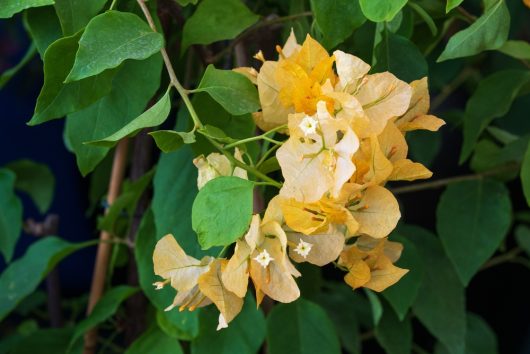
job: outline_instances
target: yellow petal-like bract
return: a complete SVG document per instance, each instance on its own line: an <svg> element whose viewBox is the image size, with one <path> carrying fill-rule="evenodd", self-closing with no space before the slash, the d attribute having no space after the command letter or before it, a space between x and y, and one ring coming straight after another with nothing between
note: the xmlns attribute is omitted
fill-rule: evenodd
<svg viewBox="0 0 530 354"><path fill-rule="evenodd" d="M388 72L369 74L370 66L355 56L338 50L331 55L316 41L308 35L300 46L292 31L284 47L277 47L278 60L266 60L261 50L255 57L262 63L259 72L249 67L233 69L246 76L257 87L262 109L253 115L256 126L267 132L267 141L277 145L276 156L284 181L278 194L271 199L263 216L254 215L246 233L238 238L228 255L222 254L217 258L208 257L198 260L186 254L171 235L163 237L156 246L153 258L155 273L166 281L154 283L159 288L169 283L178 293L168 309L178 306L191 309L213 303L220 310L219 329L226 327L240 311L250 283L254 286L258 306L265 296L280 302L291 302L301 296L295 278L301 275L292 262L308 262L320 267L332 263L345 271L344 281L354 289L364 287L380 292L398 281L409 271L393 265L401 256L403 245L388 240L388 236L395 228L401 216L397 200L385 184L389 181L410 181L429 178L433 175L426 167L409 159L406 132L419 129L437 131L445 122L429 113L430 103L427 78L407 83ZM247 179L247 171L233 165L225 155L213 153L193 160L198 169L198 188L217 176L235 176ZM270 139L271 133L287 134L287 140L280 142ZM233 157L244 163L240 150L236 149Z"/></svg>

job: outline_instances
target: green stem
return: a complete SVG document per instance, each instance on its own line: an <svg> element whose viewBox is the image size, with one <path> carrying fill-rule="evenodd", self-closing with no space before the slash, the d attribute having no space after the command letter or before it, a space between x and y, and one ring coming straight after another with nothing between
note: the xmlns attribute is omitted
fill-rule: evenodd
<svg viewBox="0 0 530 354"><path fill-rule="evenodd" d="M117 4L117 0L113 0L109 8L109 11L114 9L115 8Z"/></svg>
<svg viewBox="0 0 530 354"><path fill-rule="evenodd" d="M266 132L260 135L255 136L244 139L238 141L224 146L225 149L229 149L239 145L248 143L254 141L260 140L264 140L277 144L282 144L282 142L277 141L268 137L268 134L274 133L280 130L287 128L287 125L283 125L278 127L277 127Z"/></svg>
<svg viewBox="0 0 530 354"><path fill-rule="evenodd" d="M276 149L280 147L280 145L274 145L274 146L265 152L260 159L256 165L257 168L259 168L266 160Z"/></svg>

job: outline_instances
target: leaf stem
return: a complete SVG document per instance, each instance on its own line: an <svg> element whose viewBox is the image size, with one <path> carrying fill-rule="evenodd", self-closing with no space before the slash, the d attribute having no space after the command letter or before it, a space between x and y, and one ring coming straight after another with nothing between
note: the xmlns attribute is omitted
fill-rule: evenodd
<svg viewBox="0 0 530 354"><path fill-rule="evenodd" d="M275 140L269 137L268 134L274 133L287 127L287 125L284 125L277 127L266 132L260 135L259 135L244 139L238 141L224 146L225 149L229 149L239 145L248 143L254 141L261 140L265 140L275 144L278 145L283 143Z"/></svg>
<svg viewBox="0 0 530 354"><path fill-rule="evenodd" d="M109 11L114 9L116 7L118 0L113 0L109 8Z"/></svg>
<svg viewBox="0 0 530 354"><path fill-rule="evenodd" d="M492 258L483 265L480 269L481 270L485 270L494 266L515 260L519 254L523 252L523 251L520 247L516 247L511 250L505 253L499 255Z"/></svg>
<svg viewBox="0 0 530 354"><path fill-rule="evenodd" d="M432 181L414 184L409 186L405 186L396 188L392 188L391 191L394 194L402 194L425 190L432 189L440 188L450 184L464 181L475 180L481 179L486 177L493 176L501 172L513 171L519 168L519 164L510 164L503 166L505 168L498 168L485 171L480 173L464 175L440 179Z"/></svg>
<svg viewBox="0 0 530 354"><path fill-rule="evenodd" d="M189 92L180 83L176 75L166 50L164 46L160 50L172 85L176 88L188 110L196 128L202 128L203 126L188 96ZM278 182L262 173L255 168L247 165L238 160L225 150L223 146L210 137L203 134L208 141L229 159L231 163L245 170L278 188L281 188L282 184ZM137 0L137 2L141 8L144 15L152 30L157 32L157 30L152 17L145 3L146 0Z"/></svg>

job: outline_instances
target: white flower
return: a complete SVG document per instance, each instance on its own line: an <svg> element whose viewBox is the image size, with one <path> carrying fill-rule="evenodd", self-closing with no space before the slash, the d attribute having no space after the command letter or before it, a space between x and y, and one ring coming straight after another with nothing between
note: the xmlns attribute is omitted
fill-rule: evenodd
<svg viewBox="0 0 530 354"><path fill-rule="evenodd" d="M161 282L159 281L154 283L151 285L155 286L155 290L160 290L164 288L164 287L168 282L169 281L165 281Z"/></svg>
<svg viewBox="0 0 530 354"><path fill-rule="evenodd" d="M222 314L221 312L219 315L217 330L218 331L224 328L227 328L228 326L226 320Z"/></svg>
<svg viewBox="0 0 530 354"><path fill-rule="evenodd" d="M300 240L297 246L294 250L297 253L305 259L311 250L313 244L306 242L301 239Z"/></svg>
<svg viewBox="0 0 530 354"><path fill-rule="evenodd" d="M299 125L300 129L303 131L305 136L316 133L316 129L318 125L318 121L313 118L310 116L306 116L301 122Z"/></svg>
<svg viewBox="0 0 530 354"><path fill-rule="evenodd" d="M264 249L259 255L254 258L259 264L265 268L267 267L270 262L274 260L267 251L267 250Z"/></svg>

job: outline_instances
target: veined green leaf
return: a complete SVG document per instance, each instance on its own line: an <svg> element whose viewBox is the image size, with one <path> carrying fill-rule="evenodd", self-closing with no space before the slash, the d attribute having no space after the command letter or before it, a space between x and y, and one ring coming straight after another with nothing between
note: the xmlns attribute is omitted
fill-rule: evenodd
<svg viewBox="0 0 530 354"><path fill-rule="evenodd" d="M43 215L48 210L52 202L55 185L55 178L47 165L35 162L31 160L23 159L11 163L6 166L8 168L16 174L15 188L28 194Z"/></svg>
<svg viewBox="0 0 530 354"><path fill-rule="evenodd" d="M450 12L453 9L459 6L464 0L447 0L446 9L446 13Z"/></svg>
<svg viewBox="0 0 530 354"><path fill-rule="evenodd" d="M468 312L467 317L466 344L466 354L498 354L498 347L496 335L487 322L477 315ZM435 348L434 354L449 354L446 348L439 343Z"/></svg>
<svg viewBox="0 0 530 354"><path fill-rule="evenodd" d="M270 354L315 354L320 353L333 354L337 354L341 353L339 340L333 324L323 309L319 306L302 298L294 302L287 304L280 304L274 307L267 319L267 341Z"/></svg>
<svg viewBox="0 0 530 354"><path fill-rule="evenodd" d="M412 326L410 316L402 320L397 317L395 312L387 305L384 308L381 320L375 329L375 336L380 345L384 348L387 354L410 354L412 349Z"/></svg>
<svg viewBox="0 0 530 354"><path fill-rule="evenodd" d="M506 235L511 223L511 206L508 191L502 183L488 180L479 180L477 181L465 181L449 185L440 199L437 209L437 230L447 254L454 266L463 284L467 285L472 277L486 260L493 255Z"/></svg>
<svg viewBox="0 0 530 354"><path fill-rule="evenodd" d="M41 281L57 263L70 254L93 243L72 244L53 236L48 236L33 243L22 257L10 264L0 276L0 321L8 315L17 305L22 299L33 292L37 287Z"/></svg>
<svg viewBox="0 0 530 354"><path fill-rule="evenodd" d="M72 35L85 27L93 17L101 11L107 0L92 0L88 1L84 0L55 0L55 9L60 21L63 33L66 36Z"/></svg>
<svg viewBox="0 0 530 354"><path fill-rule="evenodd" d="M162 64L161 56L155 55L148 59L141 61L127 61L119 71L113 81L110 94L102 98L88 107L82 110L69 115L66 122L66 135L76 155L78 167L83 175L87 175L102 161L110 149L105 147L99 147L83 144L88 141L103 139L117 131L143 112L148 102L159 87Z"/></svg>
<svg viewBox="0 0 530 354"><path fill-rule="evenodd" d="M498 50L501 52L517 59L530 60L530 43L525 41L517 40L509 40Z"/></svg>
<svg viewBox="0 0 530 354"><path fill-rule="evenodd" d="M530 82L530 72L526 70L514 70L510 69L497 72L480 81L479 85L467 103L464 124L464 140L460 157L460 163L463 163L470 155L480 135L487 126L495 119L504 116L509 110L514 100L519 94L521 89Z"/></svg>
<svg viewBox="0 0 530 354"><path fill-rule="evenodd" d="M191 354L210 354L213 350L217 354L253 354L258 352L265 338L266 332L266 325L264 316L261 310L257 307L254 299L251 295L247 295L242 310L226 329L216 331L219 315L218 311L213 305L200 310L200 328L199 335L191 344Z"/></svg>
<svg viewBox="0 0 530 354"><path fill-rule="evenodd" d="M370 21L377 22L391 21L401 9L407 2L407 0L360 0L360 5L362 10L364 14Z"/></svg>
<svg viewBox="0 0 530 354"><path fill-rule="evenodd" d="M112 81L116 73L115 70L105 72L100 75L75 82L65 84L64 81L74 61L75 53L78 47L77 43L82 33L79 33L73 36L61 38L49 46L44 55L44 84L39 95L35 109L34 115L28 123L28 125L37 125L53 119L61 118L70 113L78 111L90 105L110 92L112 85Z"/></svg>
<svg viewBox="0 0 530 354"><path fill-rule="evenodd" d="M172 130L161 130L149 133L153 138L158 148L165 153L167 153L176 150L185 144L191 144L195 142L195 134L192 132L179 132Z"/></svg>
<svg viewBox="0 0 530 354"><path fill-rule="evenodd" d="M439 241L432 233L419 227L407 225L401 225L398 231L412 241L419 251L424 263L429 265L425 268L425 277L413 306L413 311L424 326L441 342L448 348L450 354L465 354L466 326L465 297L465 291L451 263L447 258Z"/></svg>
<svg viewBox="0 0 530 354"><path fill-rule="evenodd" d="M516 229L515 230L515 236L517 243L526 253L526 254L530 256L530 229L528 226L524 225L518 225Z"/></svg>
<svg viewBox="0 0 530 354"><path fill-rule="evenodd" d="M193 14L184 24L182 40L181 51L184 52L191 44L208 44L222 40L231 39L235 37L244 30L258 21L259 16L253 13L245 6L241 0L225 0L221 1L215 0L202 0Z"/></svg>
<svg viewBox="0 0 530 354"><path fill-rule="evenodd" d="M139 290L137 288L123 285L109 289L96 304L93 310L88 317L84 319L76 325L75 331L71 339L68 352L72 349L78 339L86 332L97 325L103 322L114 315L121 303Z"/></svg>
<svg viewBox="0 0 530 354"><path fill-rule="evenodd" d="M253 203L253 182L236 177L229 177L221 176L210 181L200 190L193 204L192 211L192 226L198 236L199 243L204 250L214 246L225 246L230 244L243 235L249 226L252 217ZM228 205L232 206L229 208L225 207Z"/></svg>
<svg viewBox="0 0 530 354"><path fill-rule="evenodd" d="M230 70L222 70L216 69L213 65L209 65L206 70L202 79L198 87L194 92L206 92L225 109L230 113L234 115L240 115L257 111L260 107L260 104L256 87L243 75Z"/></svg>
<svg viewBox="0 0 530 354"><path fill-rule="evenodd" d="M520 173L520 177L524 194L528 205L530 205L530 142L529 144L524 155L523 161Z"/></svg>
<svg viewBox="0 0 530 354"><path fill-rule="evenodd" d="M41 58L44 58L45 51L55 41L62 37L62 33L59 21L56 14L54 7L50 6L33 8L24 11L24 24L34 43L38 51Z"/></svg>
<svg viewBox="0 0 530 354"><path fill-rule="evenodd" d="M21 232L22 226L22 205L19 199L15 194L14 191L16 180L16 175L11 170L1 168L0 171L0 250L7 264L10 262L14 252L15 246ZM1 317L1 310L0 312L0 319Z"/></svg>
<svg viewBox="0 0 530 354"><path fill-rule="evenodd" d="M167 118L171 109L170 90L169 88L161 99L146 111L131 121L119 130L111 135L103 139L89 142L87 144L96 145L94 146L113 147L118 141L128 136L133 136L142 129L157 126L163 123Z"/></svg>
<svg viewBox="0 0 530 354"><path fill-rule="evenodd" d="M178 340L167 335L157 327L152 327L135 340L127 350L125 354L175 354L182 354L183 352Z"/></svg>
<svg viewBox="0 0 530 354"><path fill-rule="evenodd" d="M39 7L54 4L54 0L3 0L0 9L0 18L10 18L15 14L29 8L35 7Z"/></svg>
<svg viewBox="0 0 530 354"><path fill-rule="evenodd" d="M372 71L379 72L389 71L398 77L398 78L407 82L420 79L428 75L428 65L423 55L415 45L411 41L406 38L393 33L391 31L385 30L383 33L381 42L376 46L375 53L376 63Z"/></svg>
<svg viewBox="0 0 530 354"><path fill-rule="evenodd" d="M407 239L406 235L392 234L391 240L400 242L404 246L402 254L396 265L409 271L399 282L388 288L382 293L383 297L388 301L393 309L396 313L400 321L404 320L410 308L415 301L424 278L425 272L425 265L417 247L411 241Z"/></svg>
<svg viewBox="0 0 530 354"><path fill-rule="evenodd" d="M79 46L72 69L66 78L65 82L76 81L99 74L106 70L117 67L125 60L129 59L140 60L149 58L163 47L164 41L162 35L153 31L144 21L134 14L115 11L108 11L91 19L79 41Z"/></svg>
<svg viewBox="0 0 530 354"><path fill-rule="evenodd" d="M497 0L494 4L487 9L486 12L467 28L457 33L450 38L444 50L437 60L437 62L474 55L486 50L492 50L497 49L503 46L507 39L510 26L510 15L504 0Z"/></svg>
<svg viewBox="0 0 530 354"><path fill-rule="evenodd" d="M359 4L359 0L336 0L332 1L326 0L311 0L311 4L318 26L324 35L322 43L326 48L332 48L341 43L352 34L354 30L362 25L367 20L362 12Z"/></svg>

